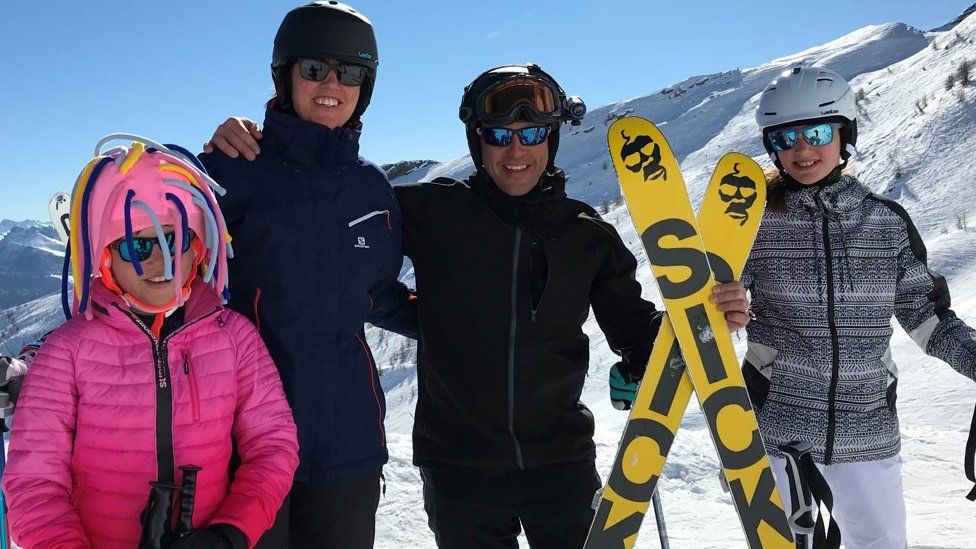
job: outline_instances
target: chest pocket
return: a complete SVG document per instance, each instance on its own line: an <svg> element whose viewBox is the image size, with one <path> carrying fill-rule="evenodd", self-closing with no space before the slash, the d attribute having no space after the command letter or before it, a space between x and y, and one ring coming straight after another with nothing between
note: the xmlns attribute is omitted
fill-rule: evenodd
<svg viewBox="0 0 976 549"><path fill-rule="evenodd" d="M347 263L350 271L363 280L372 281L375 277L386 253L386 247L392 233L391 214L390 210L378 209L367 211L347 223L342 244L342 255L347 258Z"/></svg>
<svg viewBox="0 0 976 549"><path fill-rule="evenodd" d="M539 250L533 250L532 256L544 258L545 265L538 269L537 260L530 263L527 268L532 267L530 291L532 308L531 313L534 322L546 324L577 326L586 319L590 308L590 295L598 267L594 262L587 246L579 246L580 239L573 241L570 234L558 241L538 242Z"/></svg>

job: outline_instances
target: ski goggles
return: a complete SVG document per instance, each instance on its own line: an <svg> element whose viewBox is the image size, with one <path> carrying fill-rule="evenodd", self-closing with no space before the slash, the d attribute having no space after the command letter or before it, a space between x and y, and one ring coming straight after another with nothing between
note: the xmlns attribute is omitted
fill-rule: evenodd
<svg viewBox="0 0 976 549"><path fill-rule="evenodd" d="M767 139L775 151L780 152L789 150L795 147L800 135L810 146L817 147L823 146L831 143L834 138L835 131L840 128L840 124L825 123L821 123L804 127L800 129L794 128L788 128L771 131L767 134Z"/></svg>
<svg viewBox="0 0 976 549"><path fill-rule="evenodd" d="M139 262L145 262L151 258L153 247L160 243L156 236L150 237L133 237L132 240L133 249ZM128 245L125 238L112 242L111 246L117 250L121 259L126 262L131 263L133 262ZM175 233L168 233L163 236L172 257L176 252L176 242ZM194 235L193 231L189 231L187 236L182 243L182 248L181 253L186 253L190 248Z"/></svg>
<svg viewBox="0 0 976 549"><path fill-rule="evenodd" d="M522 146L534 146L545 142L549 134L549 128L546 126L532 126L516 130L505 128L478 128L477 132L481 135L483 142L491 146L502 147L508 146L512 141L513 135L517 135L519 141Z"/></svg>
<svg viewBox="0 0 976 549"><path fill-rule="evenodd" d="M364 81L369 69L361 65L347 63L329 64L326 60L302 58L298 60L299 73L303 79L313 81L324 81L328 76L330 71L335 71L337 79L339 83L347 86L360 86Z"/></svg>
<svg viewBox="0 0 976 549"><path fill-rule="evenodd" d="M521 118L538 123L548 123L559 119L561 114L561 106L558 100L559 94L552 86L537 78L517 77L505 80L490 87L481 94L477 101L478 120L484 125L506 125Z"/></svg>

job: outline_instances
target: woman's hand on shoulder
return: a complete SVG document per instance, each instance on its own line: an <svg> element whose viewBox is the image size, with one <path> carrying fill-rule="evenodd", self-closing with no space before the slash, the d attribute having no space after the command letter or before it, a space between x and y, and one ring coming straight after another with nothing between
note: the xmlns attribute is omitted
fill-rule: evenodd
<svg viewBox="0 0 976 549"><path fill-rule="evenodd" d="M256 122L243 117L230 117L217 128L212 137L203 147L205 153L213 153L216 148L231 158L237 158L241 153L248 161L253 161L261 151L257 141L262 138L262 134Z"/></svg>

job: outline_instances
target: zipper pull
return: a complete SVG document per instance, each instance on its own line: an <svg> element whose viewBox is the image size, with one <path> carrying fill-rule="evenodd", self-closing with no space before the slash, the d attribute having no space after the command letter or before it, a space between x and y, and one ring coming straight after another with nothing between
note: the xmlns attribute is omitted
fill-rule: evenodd
<svg viewBox="0 0 976 549"><path fill-rule="evenodd" d="M190 371L190 366L189 362L188 353L185 349L182 353L183 357L183 365L184 373L188 375L189 375Z"/></svg>

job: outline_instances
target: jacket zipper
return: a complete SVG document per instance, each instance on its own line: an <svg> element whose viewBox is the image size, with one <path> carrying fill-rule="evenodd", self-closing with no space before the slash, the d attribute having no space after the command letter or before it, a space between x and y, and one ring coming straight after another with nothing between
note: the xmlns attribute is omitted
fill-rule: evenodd
<svg viewBox="0 0 976 549"><path fill-rule="evenodd" d="M375 371L375 364L371 356L367 346L358 333L354 336L360 344L363 350L367 360L372 391L377 408L377 419L380 436L380 442L382 447L386 448L385 429L383 422L383 411L379 396L376 388Z"/></svg>
<svg viewBox="0 0 976 549"><path fill-rule="evenodd" d="M185 349L183 352L183 366L184 372L188 377L190 391L193 419L195 423L199 421L200 417L200 409L197 384L196 379L189 360L189 354Z"/></svg>
<svg viewBox="0 0 976 549"><path fill-rule="evenodd" d="M547 261L546 279L542 294L539 297L538 301L534 303L531 312L531 322L533 325L536 321L537 310L539 310L548 290L551 273L548 267L548 259L545 248L540 241L539 247L542 247L542 252Z"/></svg>
<svg viewBox="0 0 976 549"><path fill-rule="evenodd" d="M254 296L253 301L253 311L255 322L255 326L259 334L261 333L261 323L259 311L259 302L261 298L262 292L261 287L256 287Z"/></svg>
<svg viewBox="0 0 976 549"><path fill-rule="evenodd" d="M521 240L521 228L516 226L515 230L511 294L511 313L509 347L508 368L508 428L513 441L516 460L519 470L524 470L524 465L521 447L514 429L514 402L515 398L514 391L515 352L517 321L517 300L519 256Z"/></svg>
<svg viewBox="0 0 976 549"><path fill-rule="evenodd" d="M832 251L829 230L829 220L826 208L818 192L815 199L823 215L823 233L826 269L827 289L828 324L831 336L832 354L832 368L828 399L828 417L827 436L824 461L825 465L831 465L836 427L836 390L839 379L839 347L834 306L834 289L832 259Z"/></svg>
<svg viewBox="0 0 976 549"><path fill-rule="evenodd" d="M375 216L384 215L387 217L387 223L389 228L390 222L390 210L375 210L349 222L348 227L350 228Z"/></svg>
<svg viewBox="0 0 976 549"><path fill-rule="evenodd" d="M175 482L175 458L173 449L172 402L171 373L169 369L167 343L175 335L220 311L221 307L216 307L210 312L178 328L161 341L157 341L151 331L132 313L113 303L114 307L131 319L136 325L150 340L152 347L156 393L156 445L157 481L166 482Z"/></svg>

